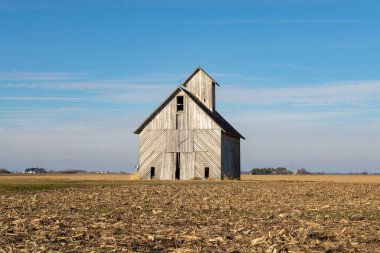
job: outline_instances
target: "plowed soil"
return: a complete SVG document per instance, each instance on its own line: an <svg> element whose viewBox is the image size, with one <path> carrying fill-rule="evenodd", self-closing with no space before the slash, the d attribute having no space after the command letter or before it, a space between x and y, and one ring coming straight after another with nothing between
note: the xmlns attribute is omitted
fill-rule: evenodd
<svg viewBox="0 0 380 253"><path fill-rule="evenodd" d="M0 177L0 252L380 252L380 183L358 183L275 181L196 181L179 182L145 181L60 181L49 180L28 182L21 178L19 182Z"/></svg>

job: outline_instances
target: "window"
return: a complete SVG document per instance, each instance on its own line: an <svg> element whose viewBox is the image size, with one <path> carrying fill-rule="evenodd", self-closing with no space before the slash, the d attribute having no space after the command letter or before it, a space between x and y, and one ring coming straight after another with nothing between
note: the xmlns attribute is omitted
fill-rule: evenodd
<svg viewBox="0 0 380 253"><path fill-rule="evenodd" d="M177 112L179 111L183 111L184 107L184 97L182 96L177 96Z"/></svg>
<svg viewBox="0 0 380 253"><path fill-rule="evenodd" d="M151 174L150 172L151 176L151 179L155 178L155 167L151 167Z"/></svg>
<svg viewBox="0 0 380 253"><path fill-rule="evenodd" d="M207 180L209 177L209 167L205 167L204 169L205 173L204 172L204 176Z"/></svg>

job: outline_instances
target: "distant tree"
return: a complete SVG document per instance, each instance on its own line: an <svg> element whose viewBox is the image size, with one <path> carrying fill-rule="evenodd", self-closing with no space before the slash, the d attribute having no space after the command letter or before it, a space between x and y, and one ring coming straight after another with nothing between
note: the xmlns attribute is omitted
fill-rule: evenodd
<svg viewBox="0 0 380 253"><path fill-rule="evenodd" d="M312 173L308 171L304 168L301 168L297 170L297 174L305 175L306 174L310 174Z"/></svg>
<svg viewBox="0 0 380 253"><path fill-rule="evenodd" d="M366 175L370 174L366 171L361 172L362 175Z"/></svg>
<svg viewBox="0 0 380 253"><path fill-rule="evenodd" d="M11 173L11 172L3 168L0 168L0 174L6 174Z"/></svg>
<svg viewBox="0 0 380 253"><path fill-rule="evenodd" d="M291 174L293 173L286 168L284 167L278 167L276 168L253 168L250 172L251 175L268 175L272 174L277 175L284 175Z"/></svg>
<svg viewBox="0 0 380 253"><path fill-rule="evenodd" d="M275 170L275 174L284 175L291 173L291 172L286 169L288 168L282 167L277 167Z"/></svg>

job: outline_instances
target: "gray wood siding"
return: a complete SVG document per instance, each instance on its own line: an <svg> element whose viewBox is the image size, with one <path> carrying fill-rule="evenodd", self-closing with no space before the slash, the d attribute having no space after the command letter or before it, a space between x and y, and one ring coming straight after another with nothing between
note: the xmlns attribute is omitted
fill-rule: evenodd
<svg viewBox="0 0 380 253"><path fill-rule="evenodd" d="M162 164L162 154L165 150L166 146L166 131L162 130L157 130L151 131L147 130L149 131L144 131L140 133L139 138L139 171L140 178L145 179L150 179L150 168L155 166L156 178L161 174Z"/></svg>
<svg viewBox="0 0 380 253"><path fill-rule="evenodd" d="M169 102L167 106L163 108L145 128L144 130L169 129L221 129L219 125L218 125L193 101L182 91L177 95L184 96L184 111L177 113L176 96ZM176 119L180 120L176 124Z"/></svg>
<svg viewBox="0 0 380 253"><path fill-rule="evenodd" d="M172 180L176 178L177 161L180 165L180 179L205 178L205 167L209 168L209 179L240 178L240 134L230 126L226 122L217 112L211 113L205 109L202 103L213 112L215 108L215 82L202 70L198 70L186 83L186 88L177 88L136 131L139 135L139 174L141 179L151 179L151 167L155 167L155 178L166 180ZM177 96L184 96L183 110L177 112Z"/></svg>
<svg viewBox="0 0 380 253"><path fill-rule="evenodd" d="M162 109L154 118L144 129L144 130L148 130L169 129L176 129L176 103L175 99L172 99L167 106Z"/></svg>
<svg viewBox="0 0 380 253"><path fill-rule="evenodd" d="M191 92L203 103L211 110L213 111L215 108L215 85L212 80L206 73L202 71L198 71L188 82L185 87Z"/></svg>
<svg viewBox="0 0 380 253"><path fill-rule="evenodd" d="M204 178L204 167L210 167L210 178L220 179L221 175L220 171L221 167L221 129L197 104L187 97L186 93L180 92L177 96L184 96L184 110L181 112L177 112L176 97L173 98L155 117L145 128L140 134L139 165L139 170L140 178L145 179L150 179L150 167L156 167L156 178L167 180L175 179L176 159L176 153L180 151L180 179L192 179L196 177ZM203 153L196 154L197 150ZM197 143L194 142L197 137Z"/></svg>
<svg viewBox="0 0 380 253"><path fill-rule="evenodd" d="M222 164L222 174L223 178L240 178L240 139L235 137L230 136L225 134L222 134L221 139L221 150L222 158L221 156Z"/></svg>
<svg viewBox="0 0 380 253"><path fill-rule="evenodd" d="M204 173L205 167L209 167L210 173L209 179L221 179L221 130L200 130L194 130L194 140L195 162L195 176L198 178L204 178Z"/></svg>
<svg viewBox="0 0 380 253"><path fill-rule="evenodd" d="M193 131L191 130L175 130L169 129L171 130L166 130L167 141L166 144L166 152L193 152Z"/></svg>
<svg viewBox="0 0 380 253"><path fill-rule="evenodd" d="M195 154L193 152L189 153L187 153L183 152L185 153L180 153L180 161L181 165L180 172L180 179L184 180L193 179L195 178L194 159Z"/></svg>
<svg viewBox="0 0 380 253"><path fill-rule="evenodd" d="M165 180L171 180L175 179L176 160L176 153L171 153L165 152L161 155L163 156L162 163L162 167L163 169L161 170L160 179Z"/></svg>

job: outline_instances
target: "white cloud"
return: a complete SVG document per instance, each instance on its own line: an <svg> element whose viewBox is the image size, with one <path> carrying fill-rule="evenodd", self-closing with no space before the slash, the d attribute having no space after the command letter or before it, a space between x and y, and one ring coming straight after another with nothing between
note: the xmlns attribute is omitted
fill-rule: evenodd
<svg viewBox="0 0 380 253"><path fill-rule="evenodd" d="M27 97L16 96L12 97L0 97L0 100L32 100L43 101L47 100L60 101L79 100L83 100L86 98L74 97L37 97L33 96Z"/></svg>
<svg viewBox="0 0 380 253"><path fill-rule="evenodd" d="M243 24L280 24L284 25L297 24L343 24L341 25L350 24L356 24L361 23L365 24L372 23L376 22L376 20L364 19L209 19L205 20L197 19L192 19L188 20L181 20L175 22L181 22L186 24L207 25L212 25Z"/></svg>
<svg viewBox="0 0 380 253"><path fill-rule="evenodd" d="M51 108L47 109L37 108L21 108L10 110L1 110L0 108L0 113L18 113L16 114L22 113L26 113L28 114L33 113L31 114L40 113L52 113L69 112L73 112L82 111L85 109L81 108L69 107L67 108Z"/></svg>
<svg viewBox="0 0 380 253"><path fill-rule="evenodd" d="M46 89L69 90L118 90L141 89L150 89L161 88L165 86L175 87L175 85L179 85L188 76L181 74L159 73L149 73L137 75L131 75L117 79L93 79L87 74L79 72L67 73L31 72L0 72L0 88L12 88L21 89L25 88L34 89Z"/></svg>
<svg viewBox="0 0 380 253"><path fill-rule="evenodd" d="M280 88L257 88L233 86L224 86L224 89L220 89L219 94L219 101L226 103L254 104L259 105L281 104L306 105L326 105L349 104L367 104L373 102L380 102L380 80L375 80L373 81L353 81L329 83L311 86Z"/></svg>
<svg viewBox="0 0 380 253"><path fill-rule="evenodd" d="M14 71L10 72L0 72L0 81L26 81L24 80L31 81L51 81L72 80L79 80L86 79L86 73L78 72L29 72L17 71Z"/></svg>

